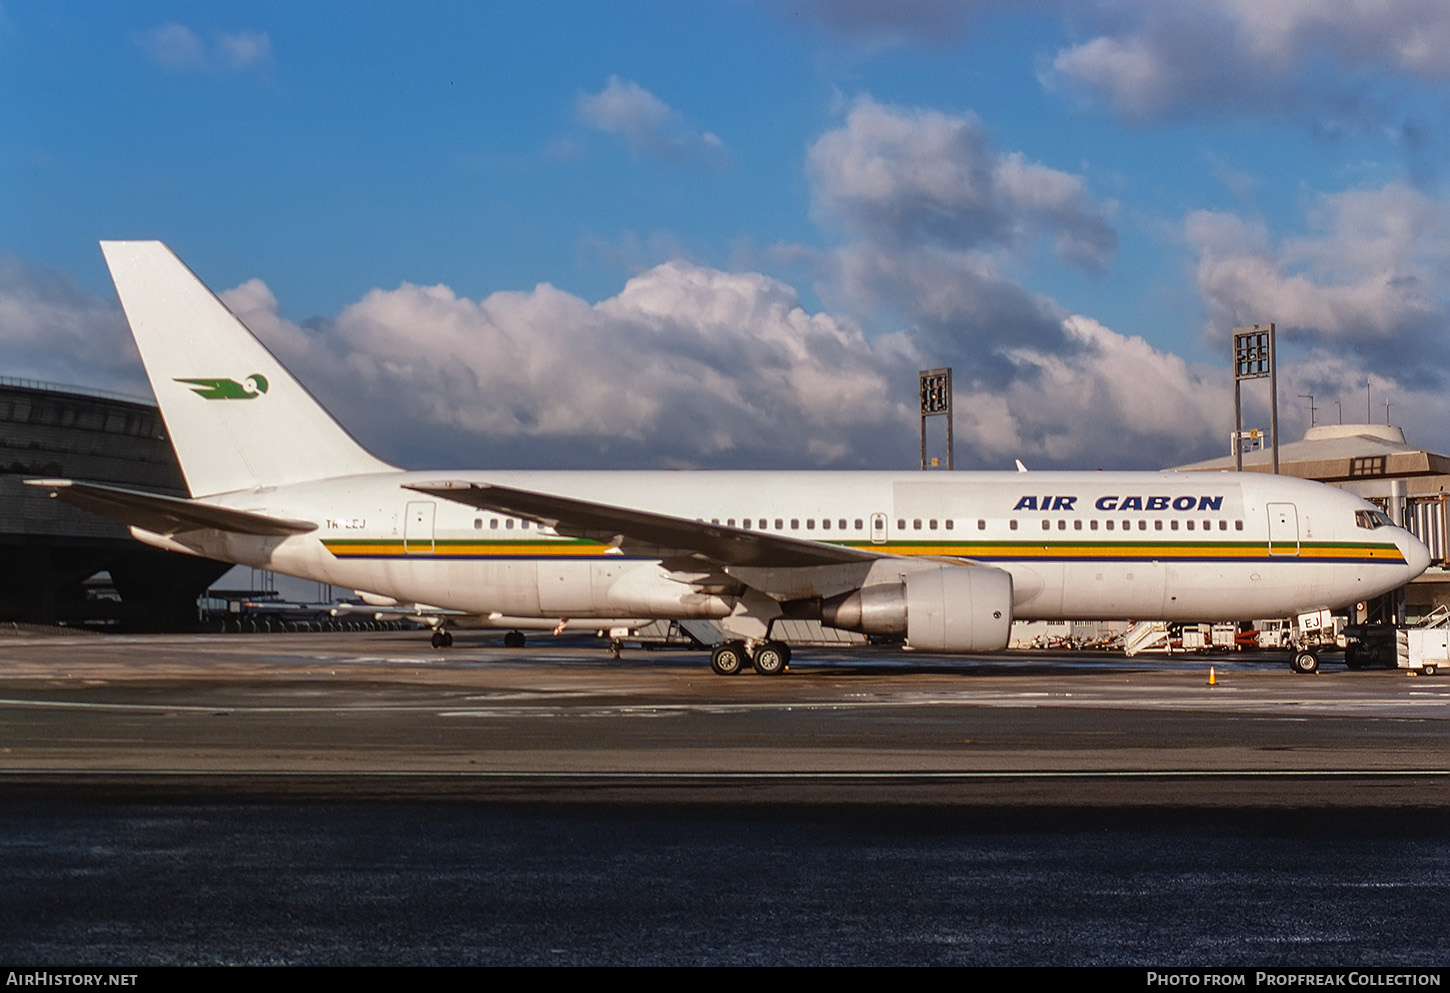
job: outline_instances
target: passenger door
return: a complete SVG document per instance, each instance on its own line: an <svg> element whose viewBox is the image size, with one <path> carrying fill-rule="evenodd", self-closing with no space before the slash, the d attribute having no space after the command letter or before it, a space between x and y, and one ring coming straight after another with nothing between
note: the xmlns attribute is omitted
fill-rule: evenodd
<svg viewBox="0 0 1450 993"><path fill-rule="evenodd" d="M406 504L404 548L406 554L431 554L434 550L434 526L435 504L430 501L413 501Z"/></svg>
<svg viewBox="0 0 1450 993"><path fill-rule="evenodd" d="M1297 556L1299 552L1299 538L1296 506L1291 503L1271 503L1267 505L1269 534L1269 554L1275 556Z"/></svg>

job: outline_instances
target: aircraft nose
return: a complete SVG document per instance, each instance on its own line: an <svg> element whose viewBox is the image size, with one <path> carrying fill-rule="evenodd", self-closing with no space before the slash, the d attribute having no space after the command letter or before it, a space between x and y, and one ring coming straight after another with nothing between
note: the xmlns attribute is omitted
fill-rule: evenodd
<svg viewBox="0 0 1450 993"><path fill-rule="evenodd" d="M1411 574L1411 578L1418 576L1427 569L1431 561L1431 553L1427 546L1419 539L1409 532L1404 531L1398 542Z"/></svg>

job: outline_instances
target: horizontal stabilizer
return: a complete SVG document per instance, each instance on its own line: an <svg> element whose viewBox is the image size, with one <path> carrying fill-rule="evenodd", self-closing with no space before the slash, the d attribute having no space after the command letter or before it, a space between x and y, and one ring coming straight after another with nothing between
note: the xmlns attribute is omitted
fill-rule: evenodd
<svg viewBox="0 0 1450 993"><path fill-rule="evenodd" d="M537 521L555 529L561 535L618 544L628 553L668 557L682 554L693 555L728 566L764 566L787 568L869 562L881 558L881 553L871 550L770 534L570 498L500 486L449 480L411 485L406 488L470 506Z"/></svg>
<svg viewBox="0 0 1450 993"><path fill-rule="evenodd" d="M202 503L197 501L100 484L79 482L67 479L27 479L26 485L50 488L55 498L123 524L164 535L199 529L214 529L260 536L282 536L313 531L317 526L311 522L279 518Z"/></svg>

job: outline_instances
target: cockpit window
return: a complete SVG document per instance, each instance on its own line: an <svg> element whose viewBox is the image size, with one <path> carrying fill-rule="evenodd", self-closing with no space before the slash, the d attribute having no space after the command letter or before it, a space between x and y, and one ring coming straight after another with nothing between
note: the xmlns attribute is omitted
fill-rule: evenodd
<svg viewBox="0 0 1450 993"><path fill-rule="evenodd" d="M1368 529L1373 529L1385 526L1392 526L1393 522L1380 510L1360 510L1355 513L1357 527Z"/></svg>

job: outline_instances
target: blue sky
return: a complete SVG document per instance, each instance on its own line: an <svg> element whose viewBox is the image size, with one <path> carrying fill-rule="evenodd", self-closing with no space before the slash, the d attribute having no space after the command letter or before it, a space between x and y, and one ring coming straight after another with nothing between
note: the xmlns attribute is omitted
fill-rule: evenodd
<svg viewBox="0 0 1450 993"><path fill-rule="evenodd" d="M1367 377L1376 420L1386 399L1415 442L1450 451L1446 379L1450 213L1444 181L1450 96L1450 5L1428 0L1154 0L681 2L491 4L0 2L0 373L146 393L97 246L98 238L159 238L169 243L369 446L403 465L550 466L904 467L915 462L915 370L945 364L956 369L959 466L1157 467L1222 453L1232 418L1226 339L1233 324L1275 320L1281 330L1281 424L1291 439L1308 425L1307 392L1324 420L1363 420ZM1255 397L1249 424L1268 425Z"/></svg>

